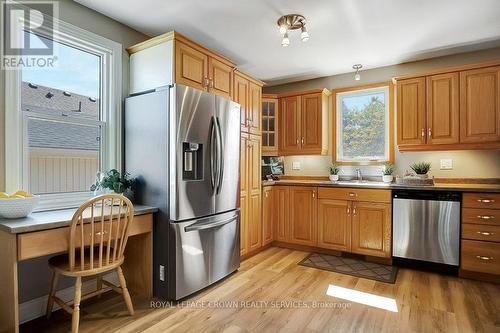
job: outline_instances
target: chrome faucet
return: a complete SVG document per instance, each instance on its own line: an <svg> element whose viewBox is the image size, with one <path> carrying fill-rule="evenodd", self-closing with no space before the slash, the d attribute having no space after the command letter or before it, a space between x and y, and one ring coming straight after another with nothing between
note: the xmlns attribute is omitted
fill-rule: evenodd
<svg viewBox="0 0 500 333"><path fill-rule="evenodd" d="M360 183L362 180L362 174L360 168L356 168L355 170L356 172L357 179Z"/></svg>

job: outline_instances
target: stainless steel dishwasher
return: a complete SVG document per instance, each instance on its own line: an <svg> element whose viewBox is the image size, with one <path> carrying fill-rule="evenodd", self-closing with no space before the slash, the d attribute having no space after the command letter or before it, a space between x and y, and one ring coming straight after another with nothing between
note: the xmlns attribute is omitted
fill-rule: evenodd
<svg viewBox="0 0 500 333"><path fill-rule="evenodd" d="M394 190L393 195L393 259L408 259L444 265L459 266L460 215L461 193L457 192L423 190L419 191L413 190Z"/></svg>

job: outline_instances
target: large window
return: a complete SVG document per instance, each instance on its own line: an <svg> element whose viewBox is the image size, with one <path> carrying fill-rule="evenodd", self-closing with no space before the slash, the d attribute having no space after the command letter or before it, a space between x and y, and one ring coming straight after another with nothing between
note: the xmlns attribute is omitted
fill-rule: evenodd
<svg viewBox="0 0 500 333"><path fill-rule="evenodd" d="M95 180L98 172L120 167L121 65L121 45L58 20L58 30L46 34L34 33L22 29L18 37L30 41L30 45L52 41L55 55L57 59L53 66L41 67L24 66L16 70L8 70L7 83L13 86L7 96L9 105L13 106L6 116L7 144L7 191L13 191L21 188L42 196L40 209L64 208L77 206L92 195L89 188Z"/></svg>
<svg viewBox="0 0 500 333"><path fill-rule="evenodd" d="M376 164L392 160L392 137L391 133L392 113L391 107L392 95L389 84L364 89L360 88L343 89L335 92L335 124L336 122L334 161L341 164Z"/></svg>

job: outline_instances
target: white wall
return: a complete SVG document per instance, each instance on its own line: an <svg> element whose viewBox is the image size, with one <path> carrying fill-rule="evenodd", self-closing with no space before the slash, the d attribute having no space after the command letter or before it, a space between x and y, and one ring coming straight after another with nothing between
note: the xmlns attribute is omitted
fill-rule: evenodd
<svg viewBox="0 0 500 333"><path fill-rule="evenodd" d="M278 93L323 88L333 89L379 82L389 81L392 77L404 74L423 72L428 70L496 59L500 59L500 48L485 50L453 55L409 63L361 71L361 81L354 81L352 73L337 75L264 88L264 93ZM432 162L430 175L442 178L500 178L500 151L456 151L434 152L410 152L400 153L395 147L396 174L403 174L413 162L422 161ZM299 176L328 176L328 167L331 163L332 135L332 125L329 119L329 131L330 139L328 156L289 156L284 159L286 175ZM441 158L449 158L453 160L453 170L439 170ZM363 174L368 175L380 175L381 167L361 167ZM342 167L343 173L349 175L354 174L354 167ZM292 162L300 162L302 170L292 170Z"/></svg>

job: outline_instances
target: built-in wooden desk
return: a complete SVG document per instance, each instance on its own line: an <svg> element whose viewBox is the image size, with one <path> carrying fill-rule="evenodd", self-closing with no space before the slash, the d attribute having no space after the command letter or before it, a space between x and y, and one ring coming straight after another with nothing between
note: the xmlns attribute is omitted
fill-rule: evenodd
<svg viewBox="0 0 500 333"><path fill-rule="evenodd" d="M19 328L18 268L16 264L20 261L67 251L68 247L69 227L73 215L76 209L67 209L63 210L33 213L28 217L14 220L0 219L0 332L18 332ZM123 270L126 277L128 289L135 293L148 297L152 297L152 268L153 264L152 249L153 214L158 209L151 207L135 205L135 217L132 223L125 253L125 261L123 265Z"/></svg>

